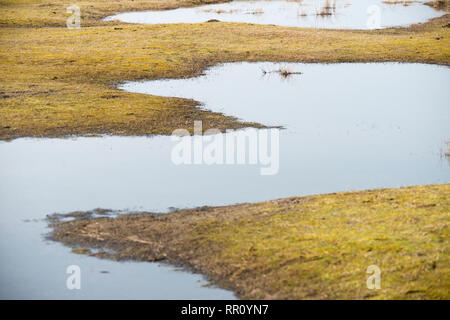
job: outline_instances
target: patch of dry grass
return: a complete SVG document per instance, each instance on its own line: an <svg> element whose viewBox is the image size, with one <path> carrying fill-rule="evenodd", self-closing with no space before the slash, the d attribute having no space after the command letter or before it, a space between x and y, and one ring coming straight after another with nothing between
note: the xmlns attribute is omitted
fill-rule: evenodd
<svg viewBox="0 0 450 320"><path fill-rule="evenodd" d="M20 1L0 0L0 25L21 27L0 27L0 140L22 137L60 137L70 135L110 134L121 135L169 134L178 127L193 131L193 120L203 120L205 130L212 127L220 129L254 126L259 127L263 124L244 123L231 117L196 108L197 102L191 100L156 97L147 95L126 93L116 89L115 84L125 80L190 77L201 74L205 68L221 62L254 61L319 62L370 62L393 61L434 63L450 65L450 45L449 16L407 28L397 28L375 31L304 29L221 22L200 24L138 25L116 22L102 23L98 19L114 12L131 10L162 9L212 2L217 0L117 1L100 0L79 2L82 12L82 26L91 26L78 29L42 26L65 26L65 1L24 0Z"/></svg>
<svg viewBox="0 0 450 320"><path fill-rule="evenodd" d="M408 6L415 3L416 3L420 2L416 0L384 0L383 3L389 5L397 5Z"/></svg>
<svg viewBox="0 0 450 320"><path fill-rule="evenodd" d="M428 23L411 27L374 31L302 29L232 23L209 23L185 25L178 24L164 25L136 25L120 24L77 29L57 28L0 28L0 63L2 70L0 74L0 139L10 139L26 136L52 136L98 134L102 133L124 135L169 134L176 128L192 129L193 120L204 120L204 128L215 127L220 129L256 125L239 123L235 119L196 108L196 102L189 100L165 98L139 94L125 93L115 88L116 83L126 80L189 77L200 74L206 67L223 62L251 61L328 62L369 62L392 61L437 63L447 65L450 61L449 28L444 28L450 18L446 16Z"/></svg>
<svg viewBox="0 0 450 320"><path fill-rule="evenodd" d="M223 2L227 2L230 0L90 0L83 0L72 3L65 0L0 0L0 26L15 27L33 27L54 26L66 27L66 21L70 14L66 12L68 6L75 4L81 8L82 27L104 25L110 25L114 23L100 21L107 16L126 11L161 10L174 9L180 7L189 7L197 5Z"/></svg>
<svg viewBox="0 0 450 320"><path fill-rule="evenodd" d="M117 218L91 218L85 213L71 214L82 217L69 223L50 218L54 231L52 238L90 254L86 247L112 249L113 253L101 251L95 256L120 260L165 261L201 272L223 287L232 290L241 298L258 299L449 299L450 273L449 245L450 199L450 184L341 193L284 199L254 204L245 204L221 207L205 207L160 215L145 213L130 215L121 215ZM376 264L381 270L381 290L369 290L366 286L366 268Z"/></svg>
<svg viewBox="0 0 450 320"><path fill-rule="evenodd" d="M449 12L450 10L450 0L435 0L424 3L424 4L432 7L437 10L440 10Z"/></svg>

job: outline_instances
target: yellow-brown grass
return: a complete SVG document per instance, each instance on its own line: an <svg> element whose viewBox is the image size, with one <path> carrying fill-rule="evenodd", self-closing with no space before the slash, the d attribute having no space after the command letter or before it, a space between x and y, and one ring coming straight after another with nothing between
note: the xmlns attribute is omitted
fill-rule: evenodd
<svg viewBox="0 0 450 320"><path fill-rule="evenodd" d="M111 25L111 23L101 21L101 19L109 15L126 11L161 10L174 9L180 7L189 7L202 4L209 4L223 2L227 2L230 0L91 0L93 1L84 0L73 2L62 0L0 0L0 26L17 27L32 27L55 26L65 27L67 18L71 15L65 11L71 4L75 4L81 8L82 27L102 25Z"/></svg>
<svg viewBox="0 0 450 320"><path fill-rule="evenodd" d="M223 62L247 61L352 62L372 62L389 61L434 63L448 65L450 61L449 27L442 27L449 23L449 17L445 16L429 23L407 28L399 28L377 31L329 30L289 28L233 23L219 23L156 25L131 25L118 23L110 26L100 26L77 29L57 28L0 28L0 139L9 139L26 136L52 136L98 134L102 133L124 135L167 134L180 127L191 129L194 120L204 120L205 128L216 127L220 129L241 127L248 124L238 123L235 119L195 108L196 102L188 100L156 97L147 95L126 93L114 88L117 83L124 80L189 77L200 74L206 67Z"/></svg>

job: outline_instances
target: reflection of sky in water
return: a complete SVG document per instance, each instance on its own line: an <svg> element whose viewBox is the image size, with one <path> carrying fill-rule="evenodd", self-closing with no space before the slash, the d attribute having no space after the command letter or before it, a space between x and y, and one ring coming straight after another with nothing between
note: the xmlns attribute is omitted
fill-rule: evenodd
<svg viewBox="0 0 450 320"><path fill-rule="evenodd" d="M117 262L71 253L70 249L58 243L43 241L43 233L49 232L45 222L41 220L47 214L56 210L65 212L78 208L87 210L97 203L102 202L101 197L95 190L99 186L94 179L90 180L86 175L95 167L100 170L99 163L94 160L92 167L85 167L82 180L77 182L75 176L83 166L81 158L73 153L83 151L72 145L77 142L66 140L52 140L49 144L50 149L45 150L38 146L47 143L42 140L15 140L6 149L14 148L13 157L30 156L29 160L19 160L15 169L7 168L8 172L0 171L0 299L234 299L233 293L223 290L205 286L206 282L203 277L155 263ZM66 285L66 268L70 265L78 265L81 269L81 290L67 290ZM32 160L35 154L42 152L50 152L47 157L42 154L36 162ZM93 193L90 201L81 189ZM3 158L5 145L0 143L0 153ZM86 145L84 151L89 153L89 149ZM103 205L114 205L107 201ZM66 152L66 156L62 156L61 152ZM104 144L99 139L97 143ZM21 148L23 152L16 153ZM100 149L104 152L109 149Z"/></svg>
<svg viewBox="0 0 450 320"><path fill-rule="evenodd" d="M205 71L207 76L193 79L125 83L124 88L131 91L192 98L204 102L206 108L237 116L246 120L285 126L280 136L280 170L278 175L261 177L258 165L183 165L175 166L170 159L172 143L168 136L59 139L18 139L11 142L0 142L0 298L232 298L227 291L202 287L201 277L146 263L119 263L72 254L59 244L42 242L45 222L22 222L26 219L40 219L51 213L101 208L163 211L170 207L189 207L261 201L290 196L381 187L450 182L450 170L443 154L450 136L448 124L450 120L448 83L450 75L448 67L413 64L345 64L327 65L252 63L222 65ZM66 268L71 263L82 267L82 291L70 291L65 288ZM261 70L276 71L281 65L303 73L283 80L277 73L262 74ZM102 275L102 269L111 272Z"/></svg>
<svg viewBox="0 0 450 320"><path fill-rule="evenodd" d="M285 127L280 136L280 174L272 177L247 177L248 173L234 177L229 171L224 179L220 176L215 181L241 181L246 175L246 183L237 188L244 194L231 202L257 201L293 195L317 193L431 183L450 182L450 171L440 154L450 136L448 124L450 120L448 105L450 94L445 88L450 76L448 68L435 66L415 64L345 64L322 65L315 64L236 63L223 65L207 70L206 75L198 78L149 81L126 83L120 87L128 91L167 96L190 98L203 102L204 108L238 117L247 121L254 121L269 125L281 125ZM272 71L283 67L304 73L284 79L277 73L263 74L262 70ZM200 205L194 202L183 206ZM223 193L223 189L217 188L216 192ZM228 198L228 189L223 198Z"/></svg>
<svg viewBox="0 0 450 320"><path fill-rule="evenodd" d="M413 2L406 6L402 4L387 4L380 0L359 0L355 1L347 0L305 0L301 1L235 1L228 3L208 5L190 8L182 8L171 10L122 13L105 19L110 20L118 19L125 22L154 24L167 23L198 23L214 19L226 22L245 22L259 24L272 24L286 26L321 28L345 28L366 29L368 18L376 19L377 11L372 11L368 8L376 4L379 8L380 27L407 25L418 22L423 22L443 14L421 3L425 1ZM369 17L368 10L371 12Z"/></svg>

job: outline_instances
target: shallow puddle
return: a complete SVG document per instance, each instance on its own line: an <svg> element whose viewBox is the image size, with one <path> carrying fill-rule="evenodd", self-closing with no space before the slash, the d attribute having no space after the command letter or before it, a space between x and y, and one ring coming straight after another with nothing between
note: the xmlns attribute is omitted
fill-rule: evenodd
<svg viewBox="0 0 450 320"><path fill-rule="evenodd" d="M199 23L211 20L217 20L225 22L238 22L295 27L322 28L335 28L368 29L395 26L402 26L425 21L444 14L428 6L423 5L423 1L396 1L374 0L298 0L286 1L278 0L276 1L234 1L227 3L206 5L190 8L180 8L172 10L134 12L122 13L108 17L104 20L119 20L124 22L150 24L183 23Z"/></svg>
<svg viewBox="0 0 450 320"><path fill-rule="evenodd" d="M446 86L450 78L450 70L446 67L415 64L336 64L330 65L308 64L238 63L223 65L207 70L205 75L197 78L135 82L125 83L120 87L127 91L166 96L189 98L202 102L204 108L268 125L286 127L280 132L279 149L279 173L269 177L254 176L259 168L241 170L220 165L214 172L214 166L199 170L207 170L210 179L219 183L217 189L211 191L226 199L231 194L238 196L225 202L258 201L293 195L306 194L433 183L450 182L450 171L445 157L446 141L450 139L450 111L448 103L450 96ZM275 71L281 69L302 73L284 77ZM199 181L201 186L208 182Z"/></svg>
<svg viewBox="0 0 450 320"><path fill-rule="evenodd" d="M48 214L103 208L130 210L167 211L169 207L188 207L253 202L291 196L373 188L450 182L450 167L445 155L446 141L450 139L449 68L429 65L411 64L341 64L331 65L255 63L237 63L217 66L206 71L204 76L192 79L132 82L121 85L123 90L160 95L193 98L204 103L205 108L269 125L283 125L286 129L280 131L279 174L261 176L259 164L225 165L176 165L170 160L175 143L167 136L145 137L110 137L63 139L18 139L11 142L0 142L0 298L188 298L234 298L230 292L201 286L206 282L199 276L150 263L117 263L70 253L70 249L56 243L43 241L45 223L40 220ZM82 272L82 290L66 289L66 267L73 264L80 265ZM285 68L303 73L285 77L273 71ZM184 139L206 139L202 137L188 137Z"/></svg>

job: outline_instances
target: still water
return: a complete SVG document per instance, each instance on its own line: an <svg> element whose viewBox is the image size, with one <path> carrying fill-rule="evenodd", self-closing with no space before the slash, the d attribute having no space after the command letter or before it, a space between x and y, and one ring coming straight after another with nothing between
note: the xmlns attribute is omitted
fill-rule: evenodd
<svg viewBox="0 0 450 320"><path fill-rule="evenodd" d="M43 235L47 230L43 218L48 214L103 208L165 212L170 207L189 207L261 201L283 197L350 190L450 182L450 166L443 153L450 138L450 93L447 89L450 78L450 68L417 64L304 64L237 63L220 65L207 70L203 76L191 79L178 79L124 83L121 88L127 91L197 99L204 108L268 125L283 125L279 138L279 169L277 174L262 176L258 165L176 165L170 160L174 143L168 136L140 137L107 137L63 139L20 139L0 144L0 298L78 298L171 299L234 298L229 291L202 286L206 283L202 277L152 263L119 263L74 254L60 244L45 241ZM80 265L82 272L82 290L66 289L66 267L73 264ZM285 78L275 71L281 68L302 72Z"/></svg>
<svg viewBox="0 0 450 320"><path fill-rule="evenodd" d="M409 25L413 23L423 22L443 14L428 6L423 5L423 1L397 1L373 0L298 0L286 1L280 0L259 1L232 1L227 3L204 5L191 8L180 8L171 10L131 12L122 13L104 18L108 21L117 20L131 23L154 24L179 23L199 23L214 19L225 22L239 22L257 24L275 25L292 27L362 29Z"/></svg>

